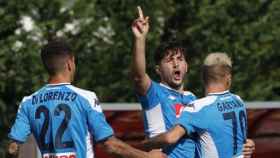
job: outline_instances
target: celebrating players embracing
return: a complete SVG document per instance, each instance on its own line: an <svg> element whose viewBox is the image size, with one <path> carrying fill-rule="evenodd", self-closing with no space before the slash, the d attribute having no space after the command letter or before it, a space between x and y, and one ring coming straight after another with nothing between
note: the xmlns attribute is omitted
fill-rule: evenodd
<svg viewBox="0 0 280 158"><path fill-rule="evenodd" d="M144 17L143 13L140 7L138 7L138 18L132 23L132 29L134 36L134 45L132 61L132 73L136 91L144 113L144 123L145 131L148 137L151 138L169 130L175 125L184 107L197 98L189 91L185 91L183 81L187 72L188 68L186 49L182 45L175 42L170 42L162 43L156 51L155 54L156 72L160 78L160 83L151 80L149 76L146 72L146 61L145 57L146 37L149 30L149 17ZM171 158L193 158L197 154L195 146L196 140L195 135L192 135L186 139L185 137L180 139L175 143L169 146L164 146L163 151ZM244 157L250 157L253 151L254 143L250 140L244 145Z"/></svg>

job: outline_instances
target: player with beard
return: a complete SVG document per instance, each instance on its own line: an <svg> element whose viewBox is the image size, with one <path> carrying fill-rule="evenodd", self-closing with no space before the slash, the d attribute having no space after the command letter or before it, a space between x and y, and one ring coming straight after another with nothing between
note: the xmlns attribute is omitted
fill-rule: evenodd
<svg viewBox="0 0 280 158"><path fill-rule="evenodd" d="M180 138L189 137L194 134L198 134L198 140L196 143L198 153L197 157L204 158L243 158L242 150L244 142L246 142L247 134L247 117L245 104L239 96L230 92L232 77L232 63L229 57L224 53L211 53L206 58L202 67L202 76L206 97L194 101L184 108L176 126L165 133L163 133L146 141L146 146L156 148L164 147L166 145L171 145L177 142Z"/></svg>
<svg viewBox="0 0 280 158"><path fill-rule="evenodd" d="M134 36L134 45L132 61L132 73L136 91L144 113L144 124L145 132L148 138L151 138L172 128L175 124L183 108L196 98L191 92L184 90L184 85L183 81L188 69L188 65L186 59L187 58L185 50L180 44L172 42L161 44L155 53L156 71L160 78L160 83L153 81L146 72L145 45L147 35L149 28L149 17L144 17L143 13L140 7L138 7L138 11L139 17L132 23L132 29ZM195 155L195 144L194 139L189 138L189 139L182 138L177 143L162 149L170 158L193 158ZM254 148L254 144L250 139L244 146L244 155L250 157Z"/></svg>

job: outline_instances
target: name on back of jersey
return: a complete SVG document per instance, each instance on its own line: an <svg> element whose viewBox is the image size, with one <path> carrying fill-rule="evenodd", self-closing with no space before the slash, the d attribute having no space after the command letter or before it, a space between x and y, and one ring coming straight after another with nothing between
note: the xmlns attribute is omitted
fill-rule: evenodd
<svg viewBox="0 0 280 158"><path fill-rule="evenodd" d="M32 105L40 103L42 103L53 100L64 101L70 101L74 102L77 97L77 94L75 92L63 91L49 91L51 92L42 93L37 95L33 95L32 98Z"/></svg>
<svg viewBox="0 0 280 158"><path fill-rule="evenodd" d="M218 102L217 105L217 107L218 111L223 112L232 110L238 108L242 108L244 105L237 102L231 100L231 101Z"/></svg>

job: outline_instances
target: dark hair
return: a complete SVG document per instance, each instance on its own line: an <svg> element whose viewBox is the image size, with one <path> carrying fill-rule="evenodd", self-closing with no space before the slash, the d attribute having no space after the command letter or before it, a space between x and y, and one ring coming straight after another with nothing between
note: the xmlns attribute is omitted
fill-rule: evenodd
<svg viewBox="0 0 280 158"><path fill-rule="evenodd" d="M54 75L63 70L64 69L64 65L66 61L67 57L72 57L73 55L72 50L70 46L65 40L61 39L54 39L50 41L41 49L41 58L44 66L50 75Z"/></svg>
<svg viewBox="0 0 280 158"><path fill-rule="evenodd" d="M168 41L166 42L162 42L156 50L155 53L154 58L155 64L159 64L162 59L167 55L171 52L169 51L174 51L176 54L178 50L182 53L182 56L183 54L185 59L187 62L187 58L186 49L180 42L174 41Z"/></svg>

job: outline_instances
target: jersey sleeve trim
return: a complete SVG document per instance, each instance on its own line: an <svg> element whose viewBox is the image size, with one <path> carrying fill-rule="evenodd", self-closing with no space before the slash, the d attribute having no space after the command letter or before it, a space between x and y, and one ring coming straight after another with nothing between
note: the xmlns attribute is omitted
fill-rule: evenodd
<svg viewBox="0 0 280 158"><path fill-rule="evenodd" d="M26 141L23 140L20 140L15 138L10 134L8 134L9 139L17 143L22 144Z"/></svg>
<svg viewBox="0 0 280 158"><path fill-rule="evenodd" d="M114 134L109 134L111 135L108 135L104 137L102 137L95 141L98 143L99 142L103 142L110 138L114 136Z"/></svg>

